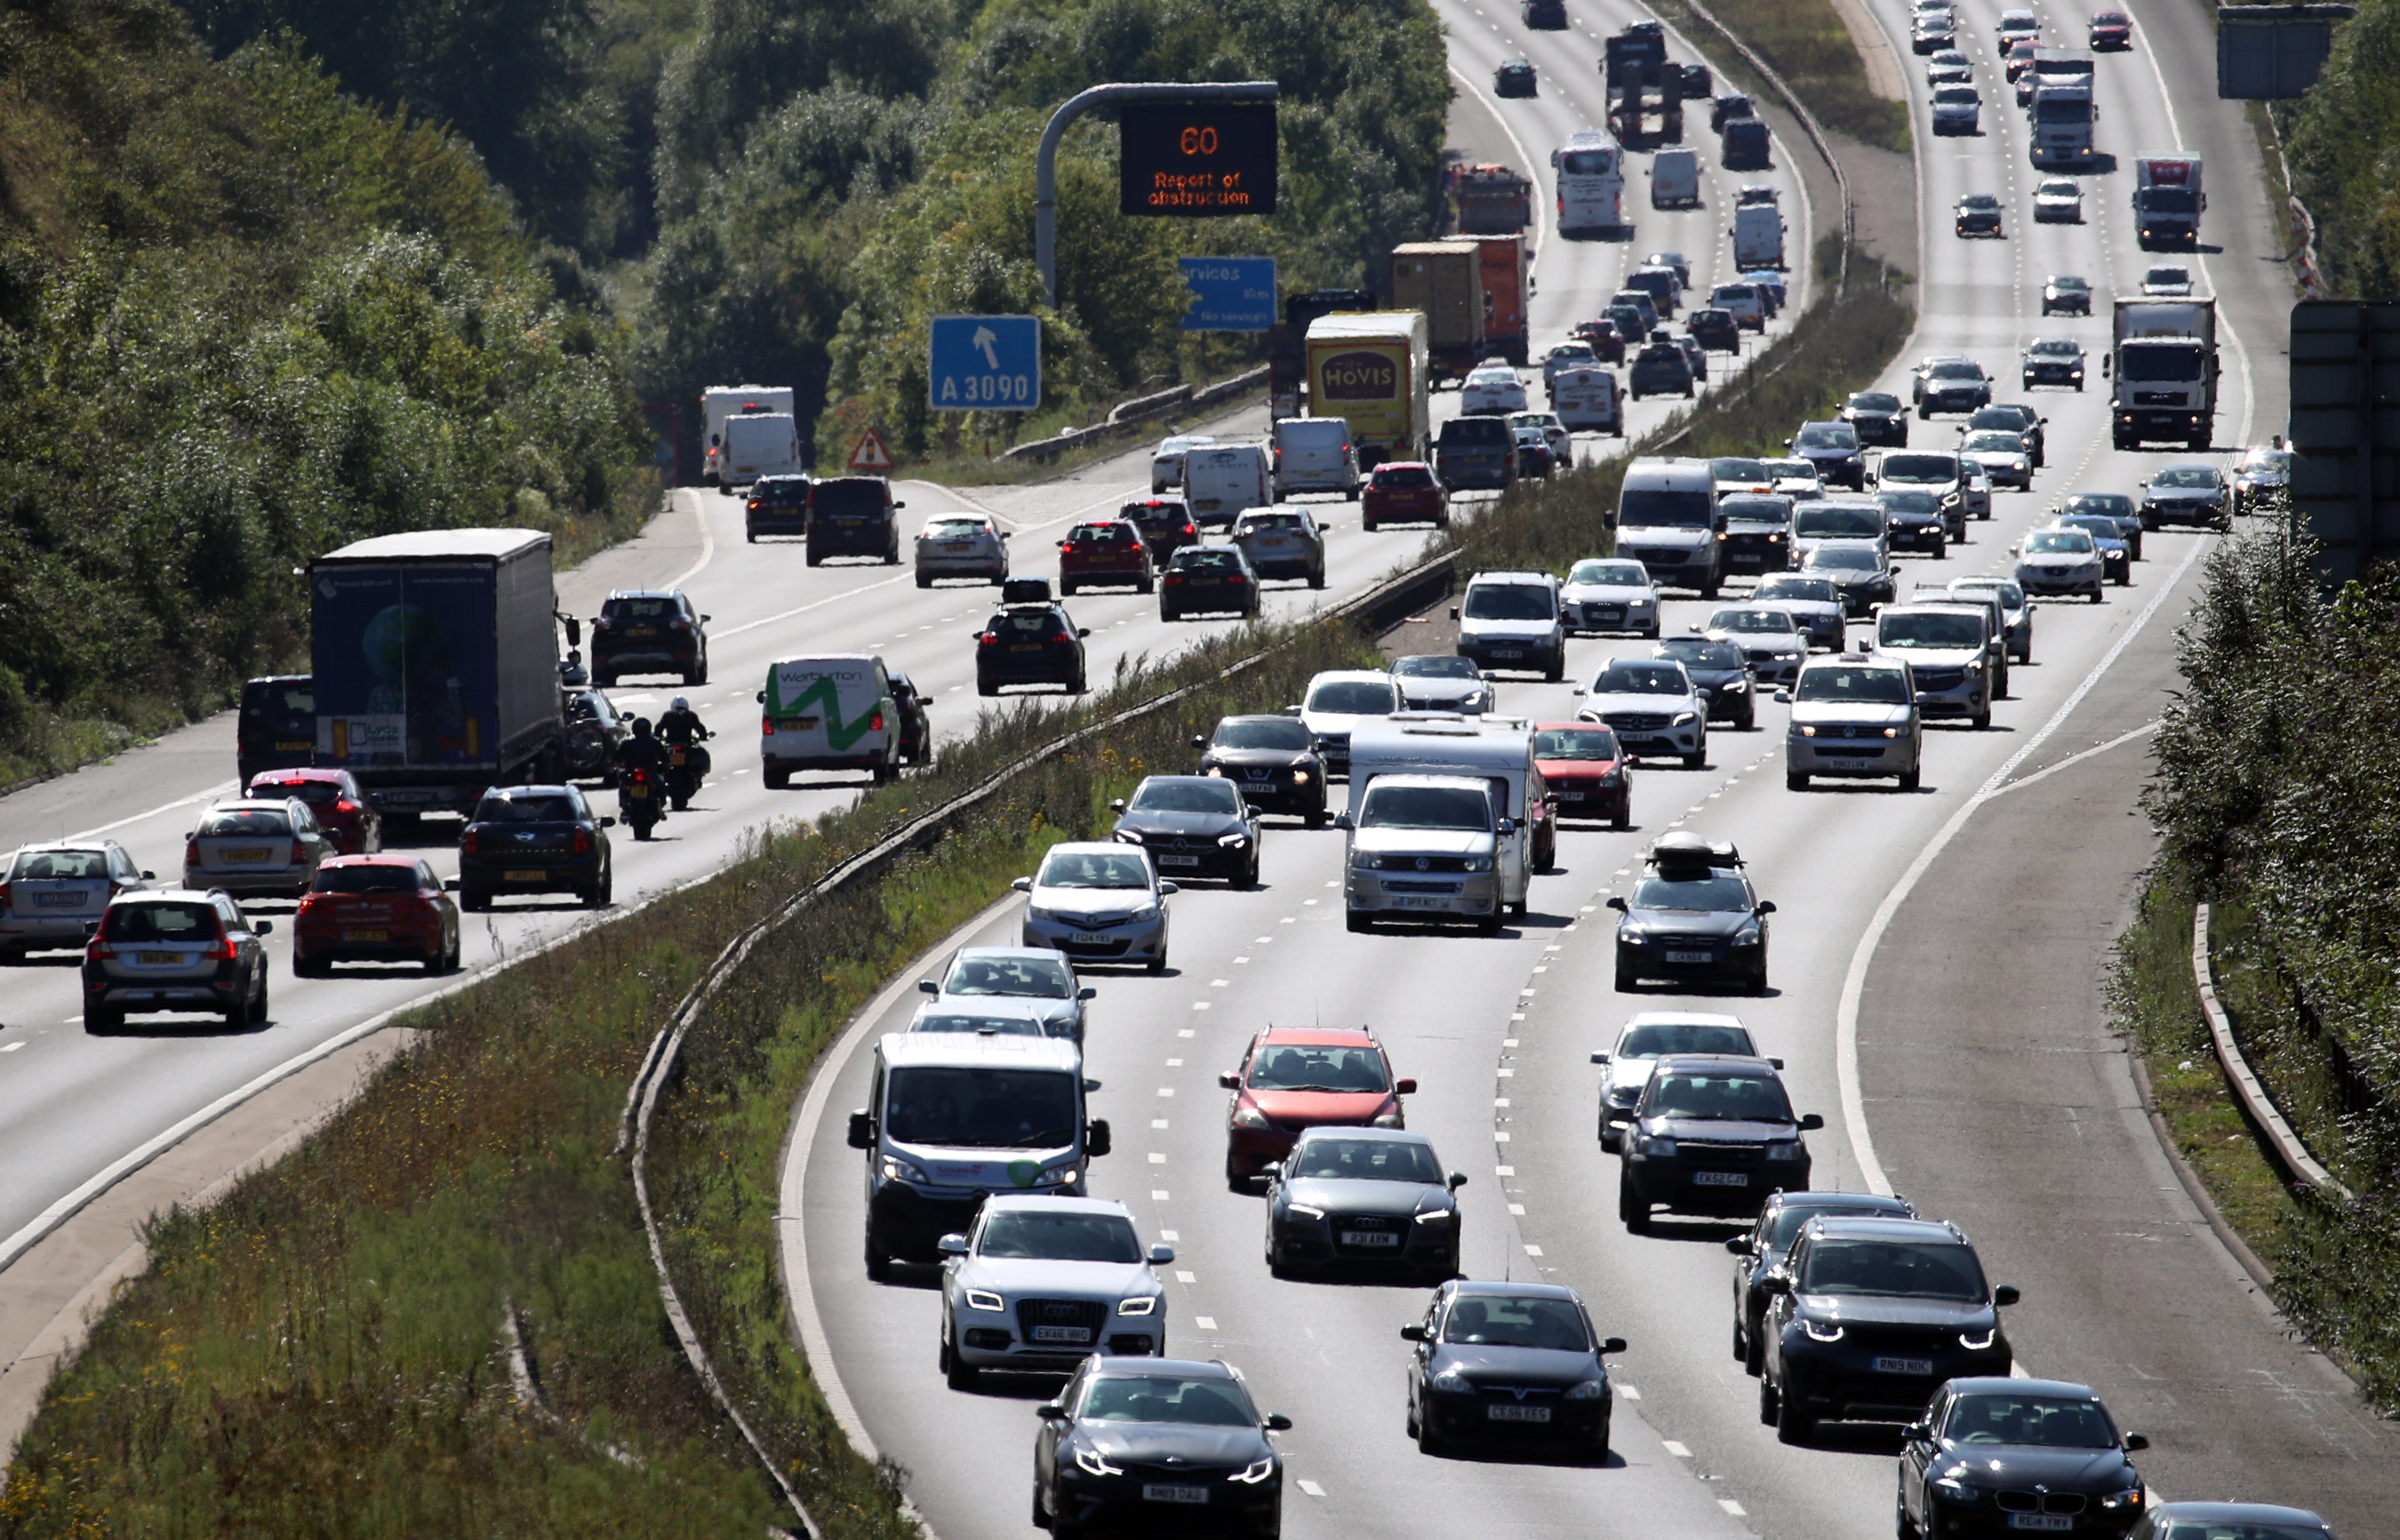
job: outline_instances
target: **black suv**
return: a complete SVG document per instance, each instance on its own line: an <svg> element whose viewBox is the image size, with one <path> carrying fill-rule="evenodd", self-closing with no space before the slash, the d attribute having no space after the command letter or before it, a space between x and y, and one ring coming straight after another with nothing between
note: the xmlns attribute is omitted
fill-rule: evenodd
<svg viewBox="0 0 2400 1540"><path fill-rule="evenodd" d="M884 565L897 565L900 557L895 513L907 504L893 499L888 480L880 477L847 476L814 480L809 488L806 525L806 565L815 566L830 556L864 556L878 559Z"/></svg>
<svg viewBox="0 0 2400 1540"><path fill-rule="evenodd" d="M1711 635L1670 637L1654 647L1654 656L1681 661L1693 684L1706 694L1710 720L1727 720L1741 731L1754 727L1754 680L1745 653L1734 642Z"/></svg>
<svg viewBox="0 0 2400 1540"><path fill-rule="evenodd" d="M1897 1528L1902 1535L2011 1534L2033 1529L2085 1535L2126 1535L2148 1512L2144 1481L2126 1455L2149 1447L2143 1434L2120 1431L2094 1392L2085 1384L2025 1378L1966 1378L1943 1385L1921 1419L1905 1428L1900 1462ZM2298 1533L2280 1526L2171 1526L2172 1533ZM2040 1516L2028 1524L2017 1516Z"/></svg>
<svg viewBox="0 0 2400 1540"><path fill-rule="evenodd" d="M605 831L616 819L594 815L580 790L569 784L495 787L487 791L461 834L457 884L462 910L488 910L496 895L563 892L573 893L590 907L606 907L611 900L613 864L609 838Z"/></svg>
<svg viewBox="0 0 2400 1540"><path fill-rule="evenodd" d="M1648 865L1630 898L1612 896L1606 906L1619 913L1616 952L1616 989L1631 994L1643 977L1656 977L1681 982L1727 980L1758 992L1766 989L1768 967L1766 918L1776 906L1756 897L1735 848L1680 833L1664 837L1653 846Z"/></svg>
<svg viewBox="0 0 2400 1540"><path fill-rule="evenodd" d="M1328 816L1325 764L1306 726L1289 716L1279 715L1233 715L1220 720L1212 737L1193 737L1192 746L1203 750L1196 772L1202 775L1221 777L1235 784L1245 799L1260 811L1301 816L1311 828L1322 826Z"/></svg>
<svg viewBox="0 0 2400 1540"><path fill-rule="evenodd" d="M1660 1057L1622 1136L1618 1208L1629 1232L1647 1233L1654 1205L1664 1205L1670 1212L1747 1217L1758 1213L1768 1191L1805 1191L1813 1163L1801 1134L1823 1127L1821 1115L1794 1116L1774 1063L1764 1057L1728 1055L1672 1055Z"/></svg>
<svg viewBox="0 0 2400 1540"><path fill-rule="evenodd" d="M1084 639L1089 630L1077 628L1062 606L1054 603L1004 604L976 634L975 682L979 696L995 696L1004 685L1059 684L1070 694L1083 694L1086 688Z"/></svg>
<svg viewBox="0 0 2400 1540"><path fill-rule="evenodd" d="M312 675L255 677L243 686L237 731L238 778L243 788L260 771L311 766L317 741L316 706Z"/></svg>
<svg viewBox="0 0 2400 1540"><path fill-rule="evenodd" d="M686 688L708 683L707 616L698 612L681 591L618 591L610 593L593 623L591 672L594 684L603 688L613 688L626 675L677 674Z"/></svg>
<svg viewBox="0 0 2400 1540"><path fill-rule="evenodd" d="M1766 1280L1781 1275L1793 1244L1807 1220L1820 1216L1917 1218L1916 1211L1903 1197L1837 1192L1780 1191L1770 1193L1752 1231L1725 1241L1726 1249L1737 1259L1733 1270L1733 1354L1752 1376L1761 1372L1764 1345L1759 1330L1772 1298Z"/></svg>
<svg viewBox="0 0 2400 1540"><path fill-rule="evenodd" d="M751 484L745 506L745 538L754 544L761 535L807 535L811 478L805 475L789 474L761 477Z"/></svg>
<svg viewBox="0 0 2400 1540"><path fill-rule="evenodd" d="M1820 1419L1916 1423L1943 1383L1964 1376L2006 1375L2013 1357L1998 1313L2021 1298L2014 1286L1989 1286L1970 1240L1952 1223L1886 1218L1812 1218L1800 1230L1782 1275L1766 1280L1773 1302L1760 1327L1764 1346L1759 1414L1788 1443L1807 1438Z"/></svg>
<svg viewBox="0 0 2400 1540"><path fill-rule="evenodd" d="M1851 425L1860 444L1866 446L1906 447L1910 434L1907 410L1896 395L1879 391L1853 392L1835 415L1837 420Z"/></svg>

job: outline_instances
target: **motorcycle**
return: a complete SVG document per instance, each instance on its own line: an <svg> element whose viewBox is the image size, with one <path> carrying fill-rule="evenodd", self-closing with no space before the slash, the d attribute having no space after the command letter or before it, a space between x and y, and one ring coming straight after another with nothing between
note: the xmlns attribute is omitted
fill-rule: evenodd
<svg viewBox="0 0 2400 1540"><path fill-rule="evenodd" d="M635 840L647 840L664 813L660 806L661 790L657 773L647 768L635 768L624 772L620 784L620 804L624 822L634 830Z"/></svg>
<svg viewBox="0 0 2400 1540"><path fill-rule="evenodd" d="M668 745L668 762L664 771L663 785L675 811L684 811L699 789L710 766L708 752L697 743Z"/></svg>

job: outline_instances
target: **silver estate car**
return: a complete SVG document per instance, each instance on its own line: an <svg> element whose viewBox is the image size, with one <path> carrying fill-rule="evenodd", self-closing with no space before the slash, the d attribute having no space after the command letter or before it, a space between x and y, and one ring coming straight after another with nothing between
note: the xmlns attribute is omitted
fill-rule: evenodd
<svg viewBox="0 0 2400 1540"><path fill-rule="evenodd" d="M241 1031L268 1019L268 961L262 938L273 929L270 920L249 921L230 896L221 892L171 889L129 893L110 905L86 949L82 971L85 1031L100 1035L120 1029L129 1014L165 1012L222 1014L229 1029Z"/></svg>
<svg viewBox="0 0 2400 1540"><path fill-rule="evenodd" d="M1001 530L989 516L978 513L945 513L928 520L914 544L914 573L917 587L927 588L941 579L967 579L1002 584L1009 576L1008 533Z"/></svg>
<svg viewBox="0 0 2400 1540"><path fill-rule="evenodd" d="M138 868L130 854L113 839L26 846L0 867L0 964L21 962L30 950L83 948L91 926L117 895L146 888L154 874Z"/></svg>
<svg viewBox="0 0 2400 1540"><path fill-rule="evenodd" d="M222 802L207 810L186 841L183 886L198 891L220 890L238 896L300 897L311 890L319 865L340 852L334 840L325 833L306 803L296 798L241 798Z"/></svg>
<svg viewBox="0 0 2400 1540"><path fill-rule="evenodd" d="M920 978L919 989L943 1006L971 1012L998 998L1021 1001L1043 1014L1045 1034L1084 1042L1086 1022L1085 1004L1098 991L1078 985L1068 959L1056 949L1031 947L970 947L955 952L940 978Z"/></svg>
<svg viewBox="0 0 2400 1540"><path fill-rule="evenodd" d="M1131 1216L1119 1201L996 1192L983 1203L969 1232L941 1237L944 1264L939 1360L952 1389L973 1389L983 1368L1055 1374L1071 1371L1092 1355L1163 1356L1167 1340L1164 1284L1153 1268L1174 1261L1173 1247L1160 1243L1142 1249Z"/></svg>
<svg viewBox="0 0 2400 1540"><path fill-rule="evenodd" d="M1179 891L1175 882L1160 880L1148 851L1115 841L1065 842L1050 848L1036 874L1013 883L1030 898L1021 924L1025 947L1055 948L1080 963L1142 963L1152 974L1164 973L1168 952L1168 917L1164 899Z"/></svg>

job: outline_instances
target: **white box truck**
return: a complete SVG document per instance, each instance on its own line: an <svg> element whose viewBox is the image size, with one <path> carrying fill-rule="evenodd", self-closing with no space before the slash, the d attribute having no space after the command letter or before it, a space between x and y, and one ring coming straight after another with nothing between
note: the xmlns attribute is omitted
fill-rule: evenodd
<svg viewBox="0 0 2400 1540"><path fill-rule="evenodd" d="M792 388L774 388L754 385L706 388L702 394L704 442L702 484L717 487L722 495L732 495L734 488L721 480L723 436L727 419L739 415L781 413L789 416L796 415L796 396Z"/></svg>
<svg viewBox="0 0 2400 1540"><path fill-rule="evenodd" d="M2179 154L2137 157L2133 203L2139 244L2143 250L2197 249L2201 217L2206 206L2201 157Z"/></svg>
<svg viewBox="0 0 2400 1540"><path fill-rule="evenodd" d="M2212 441L2219 370L2214 298L2120 299L2115 302L2110 353L2103 360L2103 372L2111 379L2111 428L2114 448L2127 451L2151 441L2177 440L2195 451L2206 450Z"/></svg>

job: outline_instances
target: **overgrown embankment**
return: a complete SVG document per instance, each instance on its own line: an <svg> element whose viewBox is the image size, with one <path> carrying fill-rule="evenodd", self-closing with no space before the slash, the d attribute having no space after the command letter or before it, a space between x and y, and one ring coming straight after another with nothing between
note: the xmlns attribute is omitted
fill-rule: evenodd
<svg viewBox="0 0 2400 1540"><path fill-rule="evenodd" d="M2394 192L2394 170L2400 170L2400 0L2357 0L2357 15L2335 25L2331 50L2317 83L2298 102L2270 104L2287 146L2292 186L2316 222L2319 272L2335 296L2373 299L2400 293L2400 195Z"/></svg>
<svg viewBox="0 0 2400 1540"><path fill-rule="evenodd" d="M1911 147L1907 102L1881 99L1870 89L1867 73L1849 31L1827 0L1706 0L1707 12L1758 53L1815 116L1821 129L1902 154ZM1700 21L1681 0L1657 0L1657 12L1689 34ZM1764 83L1747 80L1751 72L1737 60L1730 64L1752 87Z"/></svg>

